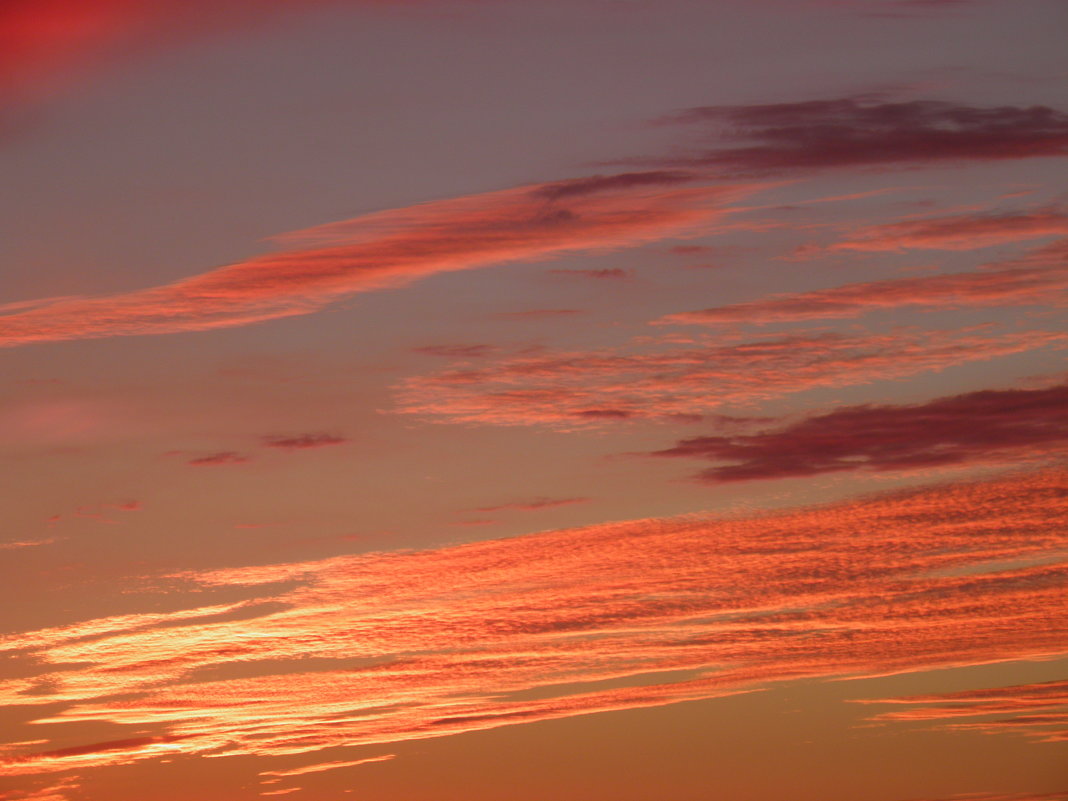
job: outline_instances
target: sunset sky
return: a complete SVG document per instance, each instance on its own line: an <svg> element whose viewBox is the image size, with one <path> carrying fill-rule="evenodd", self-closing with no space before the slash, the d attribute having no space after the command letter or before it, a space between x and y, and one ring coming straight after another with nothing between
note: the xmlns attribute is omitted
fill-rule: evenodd
<svg viewBox="0 0 1068 801"><path fill-rule="evenodd" d="M1068 5L1058 0L10 0L0 4L0 382L4 525L0 534L0 799L7 801L342 801L1068 801L1068 56Z"/></svg>

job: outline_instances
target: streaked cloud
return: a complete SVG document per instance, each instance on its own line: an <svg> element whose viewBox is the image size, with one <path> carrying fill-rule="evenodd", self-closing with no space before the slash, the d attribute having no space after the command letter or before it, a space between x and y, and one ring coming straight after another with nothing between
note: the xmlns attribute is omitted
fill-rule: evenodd
<svg viewBox="0 0 1068 801"><path fill-rule="evenodd" d="M934 487L832 506L735 519L648 519L562 530L430 550L341 556L319 561L195 571L172 577L202 591L247 588L254 601L168 613L134 614L4 636L0 650L37 660L37 674L0 683L2 700L31 714L37 736L49 737L53 725L108 723L111 739L71 750L12 743L0 772L17 775L116 764L177 752L186 754L292 756L345 746L378 745L602 711L642 707L748 691L764 683L804 677L873 675L1064 655L1068 620L1065 605L1068 473L1051 471L974 483Z"/></svg>
<svg viewBox="0 0 1068 801"><path fill-rule="evenodd" d="M929 722L939 728L951 731L1022 735L1044 742L1068 741L1068 681L1053 681L1041 683L989 688L951 693L890 698L857 700L857 703L880 705L908 705L908 710L882 712L869 718L876 722ZM983 720L960 722L960 718L983 718Z"/></svg>
<svg viewBox="0 0 1068 801"><path fill-rule="evenodd" d="M652 453L656 456L706 459L720 464L697 474L701 480L714 483L810 476L839 471L888 471L1046 458L1068 449L1068 385L1062 384L1040 389L987 390L938 399L915 405L869 405L846 407L758 433L704 436L681 440L673 447Z"/></svg>
<svg viewBox="0 0 1068 801"><path fill-rule="evenodd" d="M640 419L662 419L693 423L725 406L761 400L815 388L862 384L1050 346L1062 347L1068 340L1064 334L1038 331L994 334L984 331L899 330L884 334L813 332L758 338L725 344L723 338L707 337L644 339L617 349L589 351L528 351L475 362L461 361L442 371L406 379L397 386L396 411L441 421L501 425L550 425L569 428Z"/></svg>
<svg viewBox="0 0 1068 801"><path fill-rule="evenodd" d="M636 180L647 173L629 173L622 176L598 177L599 184L590 185L587 178L543 184L446 200L362 216L284 235L277 241L306 248L257 257L159 287L109 296L61 299L0 317L0 346L15 346L29 343L125 335L158 334L224 328L317 311L333 301L357 293L401 286L428 275L547 257L570 251L620 248L682 234L715 218L730 200L752 191L755 187L665 186L658 180ZM569 185L582 190L564 193Z"/></svg>
<svg viewBox="0 0 1068 801"><path fill-rule="evenodd" d="M584 497L573 497L561 498L540 497L523 501L515 501L491 506L479 507L473 511L485 513L499 511L533 511L589 502L590 498Z"/></svg>
<svg viewBox="0 0 1068 801"><path fill-rule="evenodd" d="M267 436L263 438L264 447L286 450L305 450L340 445L350 441L345 437L335 434L323 432L315 432L296 435L279 435Z"/></svg>
<svg viewBox="0 0 1068 801"><path fill-rule="evenodd" d="M991 264L979 270L848 284L828 289L797 293L773 295L753 301L668 315L657 322L664 324L691 324L714 325L746 323L762 324L836 318L854 318L874 311L910 307L929 309L979 308L992 306L1063 305L1063 291L1068 288L1068 239L1063 239L1013 260Z"/></svg>
<svg viewBox="0 0 1068 801"><path fill-rule="evenodd" d="M849 97L837 99L758 105L705 106L692 108L662 120L667 123L701 126L708 130L708 145L685 157L649 159L654 163L748 174L846 167L873 167L987 161L1068 155L1068 114L1046 106L1017 107L1013 106L984 107L932 100L889 102L870 97Z"/></svg>

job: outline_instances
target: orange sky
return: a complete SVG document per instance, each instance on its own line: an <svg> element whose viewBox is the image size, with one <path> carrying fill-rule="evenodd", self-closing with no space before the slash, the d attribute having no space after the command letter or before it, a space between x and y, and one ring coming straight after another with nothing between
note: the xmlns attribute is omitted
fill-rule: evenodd
<svg viewBox="0 0 1068 801"><path fill-rule="evenodd" d="M0 309L0 438L8 516L1 540L0 800L24 801L233 799L563 801L1064 801L1068 799L1066 349L1068 97L1063 96L1065 8L1054 0L849 0L839 3L705 0L207 2L48 0L0 8L0 154L5 180Z"/></svg>

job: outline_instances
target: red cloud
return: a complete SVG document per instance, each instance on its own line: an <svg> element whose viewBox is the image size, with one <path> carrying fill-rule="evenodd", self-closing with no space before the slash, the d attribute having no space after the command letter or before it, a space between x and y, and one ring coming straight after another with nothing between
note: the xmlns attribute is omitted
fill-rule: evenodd
<svg viewBox="0 0 1068 801"><path fill-rule="evenodd" d="M673 116L667 121L710 126L717 141L745 143L735 147L716 146L689 157L674 159L670 163L747 173L767 173L787 170L943 162L986 161L1068 155L1068 114L1044 106L1020 107L977 107L938 101L883 102L860 98L840 99L765 105L696 107Z"/></svg>
<svg viewBox="0 0 1068 801"><path fill-rule="evenodd" d="M852 335L813 333L755 339L727 345L714 338L695 338L686 346L672 340L639 342L617 350L581 351L540 351L507 356L407 379L398 386L396 411L444 421L507 425L541 424L569 428L640 419L689 419L721 408L820 387L849 385L890 378L1067 342L1068 336L1043 331L984 336L972 331L900 331L889 334Z"/></svg>
<svg viewBox="0 0 1068 801"><path fill-rule="evenodd" d="M780 429L752 434L698 437L680 441L675 447L651 454L656 456L698 458L727 463L701 472L698 477L712 483L807 476L840 471L868 470L885 471L1032 458L1063 450L1068 443L1068 384L1033 390L980 391L909 406L854 406L811 417Z"/></svg>
<svg viewBox="0 0 1068 801"><path fill-rule="evenodd" d="M194 466L211 466L246 463L251 460L247 457L232 451L226 451L224 452L218 452L195 458L188 461L187 464Z"/></svg>
<svg viewBox="0 0 1068 801"><path fill-rule="evenodd" d="M324 433L310 433L294 436L269 436L264 438L264 445L268 447L288 450L309 449L338 445L348 442L347 438L332 434Z"/></svg>
<svg viewBox="0 0 1068 801"><path fill-rule="evenodd" d="M257 600L223 606L121 616L3 636L0 650L34 658L39 675L0 681L0 700L24 710L37 740L77 722L109 725L117 737L159 730L169 741L62 752L17 741L10 746L0 772L11 775L100 766L168 754L292 756L342 746L376 745L609 710L642 707L743 692L763 683L804 677L863 676L1064 655L1068 620L1065 604L1068 474L1056 471L977 483L936 487L855 502L743 519L652 519L594 526L429 550L340 556L318 561L194 572L174 577L202 588L249 588ZM637 686L618 686L621 678L656 677ZM311 652L318 658L302 672L300 659Z"/></svg>
<svg viewBox="0 0 1068 801"><path fill-rule="evenodd" d="M628 271L620 268L609 268L605 269L554 269L549 271L550 274L581 278L619 280L628 278L630 274Z"/></svg>
<svg viewBox="0 0 1068 801"><path fill-rule="evenodd" d="M491 512L507 510L533 511L543 509L588 502L591 499L584 497L556 498L540 497L533 500L513 502L497 505L477 508L475 511L487 513Z"/></svg>
<svg viewBox="0 0 1068 801"><path fill-rule="evenodd" d="M952 693L866 700L861 700L856 703L907 705L913 708L902 711L886 712L873 716L871 720L879 722L935 722L938 728L954 731L971 731L990 734L1005 733L1021 734L1045 742L1068 741L1068 681L1052 681L1043 683L983 689ZM994 715L1002 716L995 719L964 722L954 722L961 718L981 717L988 718Z"/></svg>
<svg viewBox="0 0 1068 801"><path fill-rule="evenodd" d="M883 251L914 249L969 250L1054 235L1068 234L1068 216L1058 211L1044 210L1028 213L1017 213L931 217L875 226L860 230L848 239L829 246L826 250Z"/></svg>
<svg viewBox="0 0 1068 801"><path fill-rule="evenodd" d="M974 271L849 284L829 289L794 294L774 295L760 300L669 315L656 322L663 324L693 324L776 323L815 319L856 317L875 310L912 306L943 309L1011 305L1047 305L1063 303L1061 296L1068 287L1068 238L1037 250L1021 258Z"/></svg>
<svg viewBox="0 0 1068 801"><path fill-rule="evenodd" d="M229 327L315 311L337 299L357 293L398 286L432 274L484 267L505 262L543 258L568 251L624 247L679 234L718 215L716 205L753 189L718 187L663 187L649 180L631 186L608 183L599 190L588 186L564 199L553 199L543 191L550 185L557 195L569 182L537 185L459 198L374 214L286 235L282 241L319 245L314 248L258 257L160 287L105 297L62 299L0 317L0 345L124 335L155 334Z"/></svg>

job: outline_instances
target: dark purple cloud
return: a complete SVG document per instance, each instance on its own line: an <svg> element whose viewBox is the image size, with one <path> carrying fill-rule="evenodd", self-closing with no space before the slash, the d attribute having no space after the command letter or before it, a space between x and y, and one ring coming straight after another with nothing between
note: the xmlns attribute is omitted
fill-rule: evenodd
<svg viewBox="0 0 1068 801"><path fill-rule="evenodd" d="M269 436L263 438L263 443L266 447L289 450L312 449L343 444L348 441L345 437L333 434L319 432L288 436Z"/></svg>
<svg viewBox="0 0 1068 801"><path fill-rule="evenodd" d="M654 452L655 456L705 459L721 463L698 474L702 480L713 483L808 476L824 473L857 470L883 471L935 467L1040 456L1068 445L1068 383L1041 389L1025 390L990 390L937 399L924 404L892 406L854 406L811 417L777 429L730 436L706 436L682 440L670 449Z"/></svg>
<svg viewBox="0 0 1068 801"><path fill-rule="evenodd" d="M1014 106L982 107L932 100L885 102L863 96L841 99L759 105L710 106L692 108L668 118L668 122L708 126L713 143L708 149L675 159L654 158L655 163L720 169L745 173L766 173L786 170L970 161L996 161L1031 157L1068 155L1068 114L1046 106Z"/></svg>

